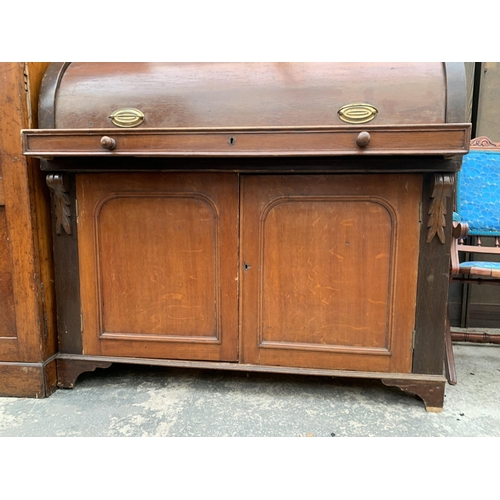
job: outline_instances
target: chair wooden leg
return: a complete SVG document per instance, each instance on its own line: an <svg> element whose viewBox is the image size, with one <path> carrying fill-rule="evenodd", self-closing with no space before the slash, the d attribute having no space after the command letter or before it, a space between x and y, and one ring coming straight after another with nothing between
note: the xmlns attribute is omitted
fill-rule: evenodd
<svg viewBox="0 0 500 500"><path fill-rule="evenodd" d="M445 362L446 376L447 380L450 385L457 385L457 380L454 356L452 342L450 327L449 313L446 318L445 327Z"/></svg>

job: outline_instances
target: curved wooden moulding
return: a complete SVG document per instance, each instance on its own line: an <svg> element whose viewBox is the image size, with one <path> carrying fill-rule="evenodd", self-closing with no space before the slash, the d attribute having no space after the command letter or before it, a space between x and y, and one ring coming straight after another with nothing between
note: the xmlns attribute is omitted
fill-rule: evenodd
<svg viewBox="0 0 500 500"><path fill-rule="evenodd" d="M484 136L480 136L471 140L470 144L471 148L500 148L500 142L495 142L491 141L488 137Z"/></svg>
<svg viewBox="0 0 500 500"><path fill-rule="evenodd" d="M409 380L405 378L396 378L392 379L382 379L383 385L397 387L402 390L416 395L424 401L426 411L438 413L442 412L444 403L445 379L441 380Z"/></svg>
<svg viewBox="0 0 500 500"><path fill-rule="evenodd" d="M409 125L409 124L390 125L340 126L323 125L315 126L285 126L184 128L116 129L54 129L22 130L23 154L44 159L52 159L58 157L117 157L121 156L164 157L217 157L314 156L324 156L439 155L443 156L464 155L469 151L470 123ZM369 144L359 146L359 137L362 133L370 136Z"/></svg>
<svg viewBox="0 0 500 500"><path fill-rule="evenodd" d="M75 383L78 376L85 372L90 372L94 371L98 368L109 368L112 363L107 361L85 360L75 360L57 359L57 386L60 388L70 389L74 388Z"/></svg>
<svg viewBox="0 0 500 500"><path fill-rule="evenodd" d="M442 412L446 380L444 376L395 373L337 370L261 365L241 364L226 362L176 360L145 358L101 356L90 356L71 354L59 354L57 359L58 379L58 387L67 388L73 388L77 378L81 373L93 371L97 368L107 368L113 363L117 363L168 367L175 368L192 368L281 374L321 376L339 378L354 378L380 380L388 387L394 386L416 395L422 399L428 412Z"/></svg>

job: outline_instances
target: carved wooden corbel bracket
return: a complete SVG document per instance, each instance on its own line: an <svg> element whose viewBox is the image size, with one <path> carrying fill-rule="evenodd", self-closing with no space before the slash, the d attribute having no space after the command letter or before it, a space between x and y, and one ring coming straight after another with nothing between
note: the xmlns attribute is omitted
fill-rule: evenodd
<svg viewBox="0 0 500 500"><path fill-rule="evenodd" d="M427 226L429 230L427 239L427 243L431 242L436 234L437 235L441 243L445 244L445 236L444 229L446 226L446 220L445 216L447 212L446 205L446 199L452 196L454 181L454 176L450 175L436 174L434 177L434 185L432 195L431 194L432 201L428 212L429 218Z"/></svg>
<svg viewBox="0 0 500 500"><path fill-rule="evenodd" d="M70 207L70 202L69 195L66 188L63 175L59 174L49 174L46 178L46 182L52 193L52 197L55 219L55 230L58 235L62 233L62 228L69 235L71 234Z"/></svg>

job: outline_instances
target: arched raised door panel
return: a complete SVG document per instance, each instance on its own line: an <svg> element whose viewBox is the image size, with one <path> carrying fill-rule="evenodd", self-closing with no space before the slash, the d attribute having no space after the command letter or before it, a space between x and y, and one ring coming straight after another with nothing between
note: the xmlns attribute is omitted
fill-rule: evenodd
<svg viewBox="0 0 500 500"><path fill-rule="evenodd" d="M333 367L337 369L411 372L411 345L414 326L419 233L419 202L421 195L421 179L413 175L403 175L392 178L379 175L359 176L268 176L264 179L254 176L244 177L242 185L242 257L245 263L242 279L243 362L315 368Z"/></svg>
<svg viewBox="0 0 500 500"><path fill-rule="evenodd" d="M151 175L135 174L77 175L77 196L79 200L78 231L82 312L83 352L87 354L121 355L235 361L237 357L238 193L238 176L234 174L205 175L156 173Z"/></svg>

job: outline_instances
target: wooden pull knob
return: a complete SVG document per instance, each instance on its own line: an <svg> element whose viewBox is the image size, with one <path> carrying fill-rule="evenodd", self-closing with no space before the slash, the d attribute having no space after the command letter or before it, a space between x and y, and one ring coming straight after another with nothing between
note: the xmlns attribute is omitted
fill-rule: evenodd
<svg viewBox="0 0 500 500"><path fill-rule="evenodd" d="M116 141L114 139L107 136L103 136L100 141L100 143L103 148L111 151L111 150L115 149L116 145Z"/></svg>
<svg viewBox="0 0 500 500"><path fill-rule="evenodd" d="M360 148L366 147L369 143L371 138L369 133L365 131L359 133L356 139L356 143Z"/></svg>

